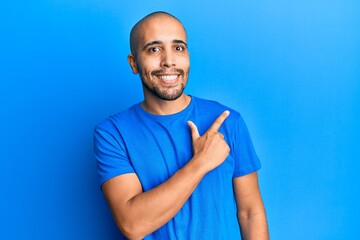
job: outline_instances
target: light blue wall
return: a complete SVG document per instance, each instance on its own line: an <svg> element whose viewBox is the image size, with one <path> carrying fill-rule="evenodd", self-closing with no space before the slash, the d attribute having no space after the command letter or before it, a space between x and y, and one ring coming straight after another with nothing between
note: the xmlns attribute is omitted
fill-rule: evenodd
<svg viewBox="0 0 360 240"><path fill-rule="evenodd" d="M128 34L133 24L146 14L156 10L168 11L179 17L187 28L192 68L187 92L200 97L217 100L240 111L248 126L263 167L259 174L263 197L266 205L271 235L273 240L336 239L357 239L359 230L359 217L360 121L360 2L355 0L241 1L166 1L162 0L146 1L56 0L23 1L0 2L0 86L1 208L1 239L114 239L119 235L97 184L96 166L92 151L92 130L95 124L109 115L124 109L143 98L139 78L132 74L126 62L128 51Z"/></svg>

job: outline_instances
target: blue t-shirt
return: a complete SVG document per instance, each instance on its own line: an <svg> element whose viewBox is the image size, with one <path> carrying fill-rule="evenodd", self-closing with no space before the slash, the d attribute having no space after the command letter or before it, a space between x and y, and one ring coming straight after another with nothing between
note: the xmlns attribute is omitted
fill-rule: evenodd
<svg viewBox="0 0 360 240"><path fill-rule="evenodd" d="M154 115L146 112L139 103L101 122L95 127L95 153L98 165L101 185L106 181L116 176L127 173L136 173L144 191L148 191L164 182L187 163L192 157L192 143L190 131L187 121L191 120L196 124L201 135L210 127L218 116L225 110L230 110L230 114L218 131L224 135L226 141L230 148L229 156L221 165L205 175L195 190L177 214L166 224L156 231L144 238L145 240L174 239L194 240L203 239L241 239L235 198L233 190L233 179L250 173L260 169L260 162L255 152L246 126L239 113L216 102L202 99L192 96L190 104L183 111L169 115Z"/></svg>

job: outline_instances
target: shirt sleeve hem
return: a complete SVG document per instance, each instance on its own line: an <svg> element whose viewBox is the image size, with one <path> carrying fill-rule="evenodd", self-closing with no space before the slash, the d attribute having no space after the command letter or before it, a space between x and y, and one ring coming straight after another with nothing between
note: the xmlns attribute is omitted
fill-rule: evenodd
<svg viewBox="0 0 360 240"><path fill-rule="evenodd" d="M261 169L261 164L257 164L259 165L256 165L252 167L240 170L236 172L234 172L233 177L234 178L240 177L246 175L257 171Z"/></svg>
<svg viewBox="0 0 360 240"><path fill-rule="evenodd" d="M126 170L128 171L124 171L110 174L106 176L101 179L100 180L100 189L102 192L102 187L105 182L115 177L126 174L135 173L133 170Z"/></svg>

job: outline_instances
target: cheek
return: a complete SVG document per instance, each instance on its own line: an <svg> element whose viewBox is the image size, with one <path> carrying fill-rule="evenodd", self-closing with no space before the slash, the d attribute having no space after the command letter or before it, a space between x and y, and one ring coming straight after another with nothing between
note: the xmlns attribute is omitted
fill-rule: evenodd
<svg viewBox="0 0 360 240"><path fill-rule="evenodd" d="M190 69L190 63L189 59L184 59L181 64L183 64L181 66L186 73L188 73Z"/></svg>
<svg viewBox="0 0 360 240"><path fill-rule="evenodd" d="M184 69L184 70L190 68L190 61L189 56L188 56L181 58L181 61L179 61L179 65L180 63L181 65Z"/></svg>
<svg viewBox="0 0 360 240"><path fill-rule="evenodd" d="M153 81L152 78L153 80L153 75L151 74L153 70L152 68L144 67L140 69L139 68L139 72L142 77L143 80L149 81Z"/></svg>
<svg viewBox="0 0 360 240"><path fill-rule="evenodd" d="M150 75L151 72L155 70L158 70L159 68L155 60L154 59L148 60L146 59L140 63L139 68L140 69L142 70L140 71L147 75Z"/></svg>

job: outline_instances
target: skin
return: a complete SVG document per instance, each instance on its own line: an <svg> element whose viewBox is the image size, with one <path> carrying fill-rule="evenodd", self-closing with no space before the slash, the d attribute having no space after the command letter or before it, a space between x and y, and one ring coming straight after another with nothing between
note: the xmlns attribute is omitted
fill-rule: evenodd
<svg viewBox="0 0 360 240"><path fill-rule="evenodd" d="M225 111L217 118L209 129L201 137L195 124L189 120L188 124L191 132L193 151L193 156L185 166L177 171L173 176L163 183L147 192L143 192L141 184L136 174L125 174L112 178L103 184L103 191L110 207L116 223L125 236L130 239L141 239L167 223L181 208L206 174L223 163L229 153L230 149L223 136L218 130L229 115L229 111ZM164 115L176 113L186 108L190 101L190 97L182 92L187 82L190 67L189 54L187 48L185 30L179 21L171 16L163 13L158 13L147 17L139 23L134 34L136 41L132 54L128 55L128 60L134 74L139 74L143 84L144 100L141 105L147 111L154 114ZM233 179L234 189L238 210L238 217L243 239L268 239L268 233L265 212L261 198L256 173L252 173L238 178Z"/></svg>
<svg viewBox="0 0 360 240"><path fill-rule="evenodd" d="M186 32L179 21L164 14L159 14L149 18L138 25L134 33L137 45L133 50L135 52L128 56L128 61L134 74L139 74L143 85L143 90L145 99L142 105L144 109L152 113L162 115L180 112L190 101L190 97L182 93L188 80L190 65L189 54L187 46Z"/></svg>

